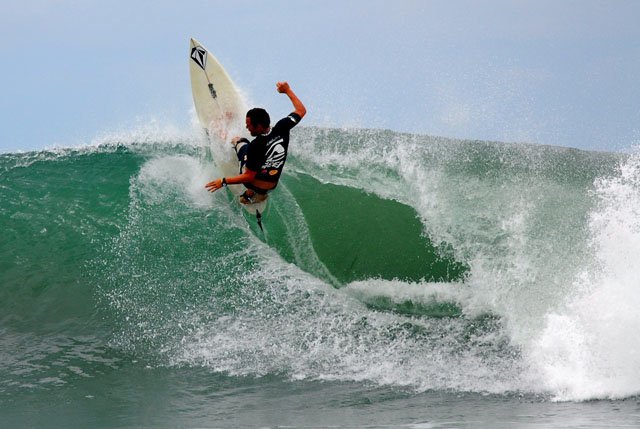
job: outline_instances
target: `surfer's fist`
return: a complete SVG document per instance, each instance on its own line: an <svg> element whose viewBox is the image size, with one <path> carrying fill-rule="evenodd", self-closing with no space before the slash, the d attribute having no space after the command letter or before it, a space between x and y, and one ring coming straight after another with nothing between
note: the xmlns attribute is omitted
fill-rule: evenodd
<svg viewBox="0 0 640 429"><path fill-rule="evenodd" d="M277 91L280 93L287 93L290 89L288 82L277 82L276 85Z"/></svg>
<svg viewBox="0 0 640 429"><path fill-rule="evenodd" d="M223 184L223 179L221 178L222 179L217 179L206 184L205 187L210 192L214 192L219 189L222 188Z"/></svg>

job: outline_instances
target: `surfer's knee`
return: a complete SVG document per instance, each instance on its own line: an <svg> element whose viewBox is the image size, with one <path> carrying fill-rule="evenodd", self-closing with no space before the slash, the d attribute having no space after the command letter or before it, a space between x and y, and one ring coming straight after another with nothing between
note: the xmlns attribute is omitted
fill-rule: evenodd
<svg viewBox="0 0 640 429"><path fill-rule="evenodd" d="M234 137L231 141L231 143L236 150L236 151L244 146L249 143L248 139L244 137Z"/></svg>
<svg viewBox="0 0 640 429"><path fill-rule="evenodd" d="M245 156L248 148L249 140L245 138L239 138L238 140L234 139L232 142L234 148L237 155L239 161L244 161Z"/></svg>

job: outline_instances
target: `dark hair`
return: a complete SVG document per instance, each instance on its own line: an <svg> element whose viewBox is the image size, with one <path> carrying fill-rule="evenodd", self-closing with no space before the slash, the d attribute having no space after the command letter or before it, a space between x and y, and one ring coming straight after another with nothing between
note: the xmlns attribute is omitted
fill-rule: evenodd
<svg viewBox="0 0 640 429"><path fill-rule="evenodd" d="M246 115L250 120L252 125L255 126L261 125L267 128L270 126L270 117L266 110L261 108L253 108L248 111Z"/></svg>

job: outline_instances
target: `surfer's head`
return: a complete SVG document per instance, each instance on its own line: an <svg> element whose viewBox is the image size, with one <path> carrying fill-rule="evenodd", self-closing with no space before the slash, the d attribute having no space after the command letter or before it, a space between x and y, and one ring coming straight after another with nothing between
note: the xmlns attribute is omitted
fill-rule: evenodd
<svg viewBox="0 0 640 429"><path fill-rule="evenodd" d="M246 127L252 136L257 136L263 134L267 132L270 126L270 117L266 110L261 108L253 108L247 112L246 117Z"/></svg>

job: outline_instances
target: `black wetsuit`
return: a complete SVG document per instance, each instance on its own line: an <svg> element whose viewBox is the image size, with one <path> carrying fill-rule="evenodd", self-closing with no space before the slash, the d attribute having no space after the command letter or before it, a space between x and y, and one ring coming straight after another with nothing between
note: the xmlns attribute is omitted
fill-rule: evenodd
<svg viewBox="0 0 640 429"><path fill-rule="evenodd" d="M238 144L237 155L242 167L245 166L250 170L258 172L254 179L273 183L277 184L283 169L287 156L290 134L290 130L300 122L301 118L295 111L279 121L273 126L268 134L258 136L253 140L247 144L241 146L242 142ZM244 186L261 194L266 194L269 190L258 188L248 183L244 183Z"/></svg>

